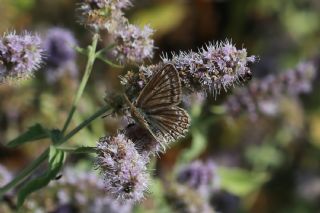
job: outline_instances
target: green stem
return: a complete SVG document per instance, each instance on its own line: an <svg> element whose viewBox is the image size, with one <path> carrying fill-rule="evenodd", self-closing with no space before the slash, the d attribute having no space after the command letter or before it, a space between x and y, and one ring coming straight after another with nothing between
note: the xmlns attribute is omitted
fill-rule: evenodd
<svg viewBox="0 0 320 213"><path fill-rule="evenodd" d="M96 147L57 147L58 151L59 150L73 154L81 154L96 153Z"/></svg>
<svg viewBox="0 0 320 213"><path fill-rule="evenodd" d="M113 67L118 68L123 68L124 66L117 64L116 64L100 55L96 55L98 56L96 57L105 63Z"/></svg>
<svg viewBox="0 0 320 213"><path fill-rule="evenodd" d="M85 127L91 123L92 121L106 113L110 108L109 106L105 105L99 110L95 113L80 124L66 135L62 140L60 144L61 144L67 141L72 137L78 132Z"/></svg>
<svg viewBox="0 0 320 213"><path fill-rule="evenodd" d="M73 48L79 53L86 56L89 55L87 54L88 50L89 49L84 49L80 47L78 47L78 46Z"/></svg>
<svg viewBox="0 0 320 213"><path fill-rule="evenodd" d="M68 127L70 123L78 104L83 93L91 73L95 59L96 59L96 50L99 37L98 33L93 36L93 41L91 46L88 47L89 51L88 52L88 60L85 71L84 75L81 82L74 100L73 101L72 107L68 115L68 117L63 127L62 133L64 134Z"/></svg>
<svg viewBox="0 0 320 213"><path fill-rule="evenodd" d="M72 107L70 111L67 119L63 127L62 133L64 134L68 127L82 95L86 86L92 70L94 62L97 56L96 51L99 35L95 34L93 37L92 45L88 47L88 61L86 67L85 72L73 102ZM42 154L29 165L24 169L10 182L6 185L0 188L0 200L5 193L9 190L14 187L26 178L37 168L48 158L49 152L49 148L47 148ZM67 141L82 129L90 124L94 120L103 114L111 108L107 106L105 106L84 121L64 137L62 139L60 143L61 144Z"/></svg>
<svg viewBox="0 0 320 213"><path fill-rule="evenodd" d="M14 187L27 177L39 166L48 158L49 151L48 147L38 158L31 163L28 167L21 171L21 173L10 182L6 185L1 188L0 189L0 200L7 191ZM106 113L110 108L109 106L105 105L95 113L85 120L69 133L64 137L62 139L60 143L61 144L66 142L78 132L82 129L89 125L92 121Z"/></svg>
<svg viewBox="0 0 320 213"><path fill-rule="evenodd" d="M22 170L18 176L17 176L10 182L6 185L1 188L0 189L0 200L7 191L14 187L22 181L27 177L43 162L47 159L49 152L49 148L47 148L42 154L29 165L24 169Z"/></svg>
<svg viewBox="0 0 320 213"><path fill-rule="evenodd" d="M114 48L116 45L116 43L113 43L104 48L98 51L97 50L97 55L102 55L109 50Z"/></svg>

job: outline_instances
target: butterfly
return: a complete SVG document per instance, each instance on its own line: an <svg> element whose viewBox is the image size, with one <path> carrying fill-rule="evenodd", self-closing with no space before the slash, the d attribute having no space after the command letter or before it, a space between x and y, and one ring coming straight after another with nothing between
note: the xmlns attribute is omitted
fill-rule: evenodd
<svg viewBox="0 0 320 213"><path fill-rule="evenodd" d="M136 122L149 131L154 138L163 146L162 142L169 143L177 140L185 135L190 125L190 119L188 113L183 109L177 106L180 104L182 96L182 91L180 79L178 72L173 64L166 64L162 68L155 72L149 81L142 90L135 101L131 102L125 94L125 99L129 107L131 115Z"/></svg>

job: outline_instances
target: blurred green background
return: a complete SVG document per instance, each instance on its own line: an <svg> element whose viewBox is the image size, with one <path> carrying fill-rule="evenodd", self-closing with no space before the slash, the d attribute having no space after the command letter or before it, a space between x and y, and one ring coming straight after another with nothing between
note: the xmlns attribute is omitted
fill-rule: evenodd
<svg viewBox="0 0 320 213"><path fill-rule="evenodd" d="M186 139L176 144L156 161L156 174L161 177L172 172L178 162L187 162L196 158L212 158L217 163L221 189L228 197L213 202L213 206L222 212L320 212L320 88L318 75L311 93L303 96L298 100L284 99L281 103L281 114L276 117L262 117L252 124L245 115L235 120L231 120L226 116L214 113L212 109L220 104L232 91L220 95L217 100L210 98L203 104L194 103L189 109L193 120L190 134ZM252 68L254 78L260 78L269 74L282 72L306 59L319 60L320 50L320 0L164 0L140 0L133 2L134 6L126 14L130 21L138 25L150 24L156 31L154 39L157 47L154 63L158 62L162 53L191 49L195 51L206 43L230 39L238 48L246 47L250 55L257 55L261 59ZM65 76L54 84L49 84L41 80L41 69L35 78L22 82L17 85L0 85L0 162L15 174L47 147L48 141L27 145L17 150L6 149L3 145L36 122L42 123L52 128L58 128L63 124L71 104L78 83L75 79ZM0 33L15 30L19 32L26 30L36 31L42 34L49 28L56 26L68 28L75 34L80 46L86 46L90 40L90 33L77 23L77 15L75 11L77 0L1 0L0 7L1 20ZM111 68L99 62L95 66L94 71L73 122L74 126L90 115L102 105L105 92L120 89L119 75L124 74L126 70ZM115 133L121 122L114 118L109 117L96 121L72 139L72 144L94 146L99 137ZM79 72L83 72L86 58L79 55L77 59ZM81 156L70 157L70 162L76 162L89 157Z"/></svg>

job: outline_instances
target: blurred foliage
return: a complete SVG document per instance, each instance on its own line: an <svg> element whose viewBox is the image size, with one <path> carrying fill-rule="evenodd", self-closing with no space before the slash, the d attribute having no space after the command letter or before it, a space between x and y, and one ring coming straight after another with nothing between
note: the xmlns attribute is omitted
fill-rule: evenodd
<svg viewBox="0 0 320 213"><path fill-rule="evenodd" d="M179 25L186 15L187 9L184 4L172 1L174 2L170 3L169 3L161 5L157 5L152 8L148 8L147 10L143 10L138 12L134 14L132 18L132 22L140 26L149 25L154 29L156 30L156 36L161 36L167 32L173 29L178 25Z"/></svg>
<svg viewBox="0 0 320 213"><path fill-rule="evenodd" d="M218 174L220 178L221 182L221 189L228 191L236 195L240 196L244 196L255 191L260 188L263 183L268 179L268 175L266 173L256 172L252 172L237 168L224 167L220 167L218 170Z"/></svg>

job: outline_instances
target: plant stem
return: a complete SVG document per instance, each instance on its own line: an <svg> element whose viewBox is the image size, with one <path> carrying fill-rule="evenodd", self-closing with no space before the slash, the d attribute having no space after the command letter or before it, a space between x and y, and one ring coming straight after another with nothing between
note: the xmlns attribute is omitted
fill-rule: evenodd
<svg viewBox="0 0 320 213"><path fill-rule="evenodd" d="M75 97L73 101L72 107L69 113L66 121L64 125L62 130L62 134L64 134L68 127L70 123L78 104L83 93L91 73L95 59L96 59L96 50L99 37L98 33L97 35L96 33L93 37L92 45L88 47L89 51L88 52L88 61L86 67L85 72L83 76L82 80L78 89Z"/></svg>
<svg viewBox="0 0 320 213"><path fill-rule="evenodd" d="M0 189L0 200L7 191L14 187L22 181L27 177L39 166L48 158L49 151L48 147L40 156L31 163L28 167L21 171L19 175L6 185L1 188ZM110 108L109 106L105 105L92 115L67 134L65 137L63 137L60 143L61 144L66 142L78 132L82 129L89 125L92 121L106 113Z"/></svg>
<svg viewBox="0 0 320 213"><path fill-rule="evenodd" d="M96 147L57 147L58 151L59 150L73 154L81 154L96 153Z"/></svg>
<svg viewBox="0 0 320 213"><path fill-rule="evenodd" d="M124 66L116 64L100 55L96 55L98 56L96 57L105 63L113 67L118 68L123 68Z"/></svg>
<svg viewBox="0 0 320 213"><path fill-rule="evenodd" d="M28 166L20 172L21 173L17 176L10 182L1 188L0 189L0 200L7 191L14 187L22 181L27 177L43 162L47 159L49 152L49 148L47 148L43 153Z"/></svg>
<svg viewBox="0 0 320 213"><path fill-rule="evenodd" d="M67 141L72 137L78 132L85 127L91 123L92 121L106 113L110 108L108 105L105 105L99 110L84 121L71 131L62 139L60 144L61 144Z"/></svg>
<svg viewBox="0 0 320 213"><path fill-rule="evenodd" d="M86 86L92 70L94 62L97 56L96 51L99 35L95 34L93 37L92 45L88 47L88 60L83 78L82 79L73 102L72 107L68 115L68 117L63 127L62 133L64 134L68 127L82 95ZM42 154L29 165L24 169L10 182L6 185L0 188L0 200L5 193L18 184L26 178L38 167L48 158L49 152L49 148L47 148ZM84 121L62 138L59 144L65 143L67 141L82 129L90 124L94 120L108 111L111 108L107 106L103 106L103 107L87 119Z"/></svg>

